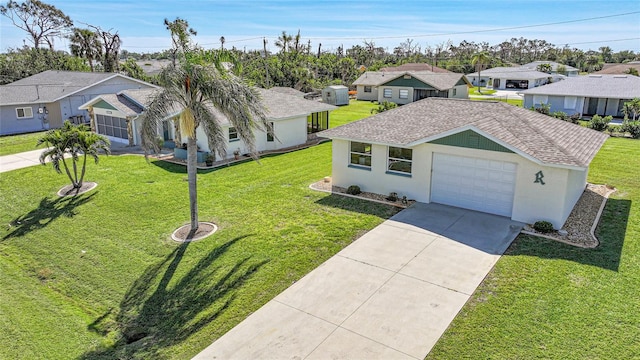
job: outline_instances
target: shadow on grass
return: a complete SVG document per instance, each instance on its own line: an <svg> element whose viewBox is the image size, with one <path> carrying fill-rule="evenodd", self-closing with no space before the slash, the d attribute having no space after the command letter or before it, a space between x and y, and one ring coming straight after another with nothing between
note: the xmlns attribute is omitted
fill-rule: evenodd
<svg viewBox="0 0 640 360"><path fill-rule="evenodd" d="M365 200L358 199L332 194L316 201L316 203L323 205L342 209L348 211L377 216L384 219L387 219L399 212L401 209L391 205L387 205Z"/></svg>
<svg viewBox="0 0 640 360"><path fill-rule="evenodd" d="M631 205L631 200L615 199L609 198L596 231L596 236L600 242L599 246L593 249L585 249L533 236L519 236L505 253L505 255L524 255L545 258L568 260L609 270L618 271L627 228Z"/></svg>
<svg viewBox="0 0 640 360"><path fill-rule="evenodd" d="M76 208L90 201L98 192L97 191L88 195L57 197L53 199L46 197L41 199L38 207L23 215L17 217L10 222L11 225L10 232L1 239L4 240L17 237L22 237L30 232L44 228L61 216L72 217L77 215Z"/></svg>
<svg viewBox="0 0 640 360"><path fill-rule="evenodd" d="M148 267L145 271L132 285L121 302L118 312L111 309L91 323L87 328L104 336L115 331L116 342L111 346L84 353L79 359L148 358L158 359L163 357L160 351L169 346L180 343L216 319L228 308L235 298L235 291L240 287L269 260L256 261L248 257L238 261L230 267L223 265L223 261L217 262L234 244L247 236L234 239L213 249L184 273L180 271L180 278L173 278L190 243L183 243L164 259Z"/></svg>

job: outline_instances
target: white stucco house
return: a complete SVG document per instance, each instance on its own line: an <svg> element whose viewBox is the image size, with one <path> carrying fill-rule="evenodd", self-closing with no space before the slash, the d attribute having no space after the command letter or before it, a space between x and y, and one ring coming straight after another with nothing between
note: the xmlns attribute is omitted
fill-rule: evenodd
<svg viewBox="0 0 640 360"><path fill-rule="evenodd" d="M490 88L503 90L506 89L528 89L543 85L552 81L556 81L565 76L559 75L553 75L542 72L536 70L532 70L520 67L498 67L490 69L482 70L479 74L476 72L465 75L467 80L474 86L484 86Z"/></svg>
<svg viewBox="0 0 640 360"><path fill-rule="evenodd" d="M152 89L157 87L146 82L128 77L121 74L109 73L61 71L49 70L14 82L0 87L0 135L22 133L46 130L61 127L64 121L68 119L75 123L83 123L88 122L89 118L87 111L78 107L83 104L101 94L118 92L127 89Z"/></svg>
<svg viewBox="0 0 640 360"><path fill-rule="evenodd" d="M284 93L280 89L274 90L258 89L266 109L267 119L273 127L273 135L258 131L256 133L256 151L276 150L304 144L308 139L308 135L329 128L329 113L336 108L335 106ZM92 128L98 133L104 135L113 142L125 143L132 146L141 144L140 136L141 116L157 90L150 90L127 90L114 94L102 94L79 107L90 112L92 120ZM217 110L213 109L219 119L221 125L226 133L227 149L227 157L233 157L233 152L237 150L244 154L249 151L225 116ZM173 119L178 116L179 112L167 118L158 130L158 135L168 142L175 142L175 129ZM207 138L202 127L198 127L196 131L198 147L203 151L210 152ZM176 141L180 143L186 143L186 138Z"/></svg>
<svg viewBox="0 0 640 360"><path fill-rule="evenodd" d="M640 77L629 75L591 75L571 77L563 81L519 92L524 98L524 107L528 108L542 104L549 104L551 112L561 111L570 115L577 114L581 117L594 115L623 117L622 109L625 102L640 97Z"/></svg>
<svg viewBox="0 0 640 360"><path fill-rule="evenodd" d="M468 99L468 86L470 85L462 74L452 73L437 73L429 71L382 71L378 72L366 71L352 85L356 86L357 92L356 98L360 100L381 102L387 101L402 105L430 97L459 98Z"/></svg>
<svg viewBox="0 0 640 360"><path fill-rule="evenodd" d="M429 98L355 122L321 132L319 135L333 139L332 172L333 185L344 187L357 184L364 191L382 194L397 193L420 202L435 202L499 215L527 223L543 220L549 221L557 228L561 228L585 188L590 163L606 139L607 135L529 110L498 102L482 102L454 99Z"/></svg>

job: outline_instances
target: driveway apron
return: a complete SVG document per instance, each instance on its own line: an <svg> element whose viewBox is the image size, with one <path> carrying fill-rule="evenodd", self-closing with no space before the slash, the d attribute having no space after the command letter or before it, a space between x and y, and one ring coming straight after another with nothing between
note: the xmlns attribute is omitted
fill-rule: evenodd
<svg viewBox="0 0 640 360"><path fill-rule="evenodd" d="M436 204L416 203L365 234L280 294L197 355L195 359L421 359L426 356L466 302L522 228L522 224L504 217Z"/></svg>

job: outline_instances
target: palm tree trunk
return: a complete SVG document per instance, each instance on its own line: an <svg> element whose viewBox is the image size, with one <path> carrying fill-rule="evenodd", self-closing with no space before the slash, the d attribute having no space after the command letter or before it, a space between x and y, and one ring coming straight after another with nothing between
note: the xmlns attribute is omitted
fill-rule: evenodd
<svg viewBox="0 0 640 360"><path fill-rule="evenodd" d="M75 184L74 179L65 160L64 156L64 152L61 157L61 158L63 165L64 168L73 186L75 187Z"/></svg>
<svg viewBox="0 0 640 360"><path fill-rule="evenodd" d="M78 188L81 188L83 183L83 181L85 174L86 164L87 156L88 155L84 154L83 165L82 164L81 174L78 185Z"/></svg>
<svg viewBox="0 0 640 360"><path fill-rule="evenodd" d="M189 191L190 210L191 226L191 232L195 232L198 228L198 219L197 196L197 148L196 139L189 136L187 144L187 167Z"/></svg>

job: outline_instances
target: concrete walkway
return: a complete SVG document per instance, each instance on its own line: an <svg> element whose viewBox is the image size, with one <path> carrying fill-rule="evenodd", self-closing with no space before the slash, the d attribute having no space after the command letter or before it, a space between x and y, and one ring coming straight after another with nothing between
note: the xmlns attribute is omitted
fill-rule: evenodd
<svg viewBox="0 0 640 360"><path fill-rule="evenodd" d="M200 353L194 359L420 359L428 354L450 323L519 232L523 225L506 218L442 205L416 203L367 233L280 294Z"/></svg>
<svg viewBox="0 0 640 360"><path fill-rule="evenodd" d="M45 149L43 148L41 149L15 154L0 156L0 173L14 170L32 166L40 164L39 159L40 156Z"/></svg>

